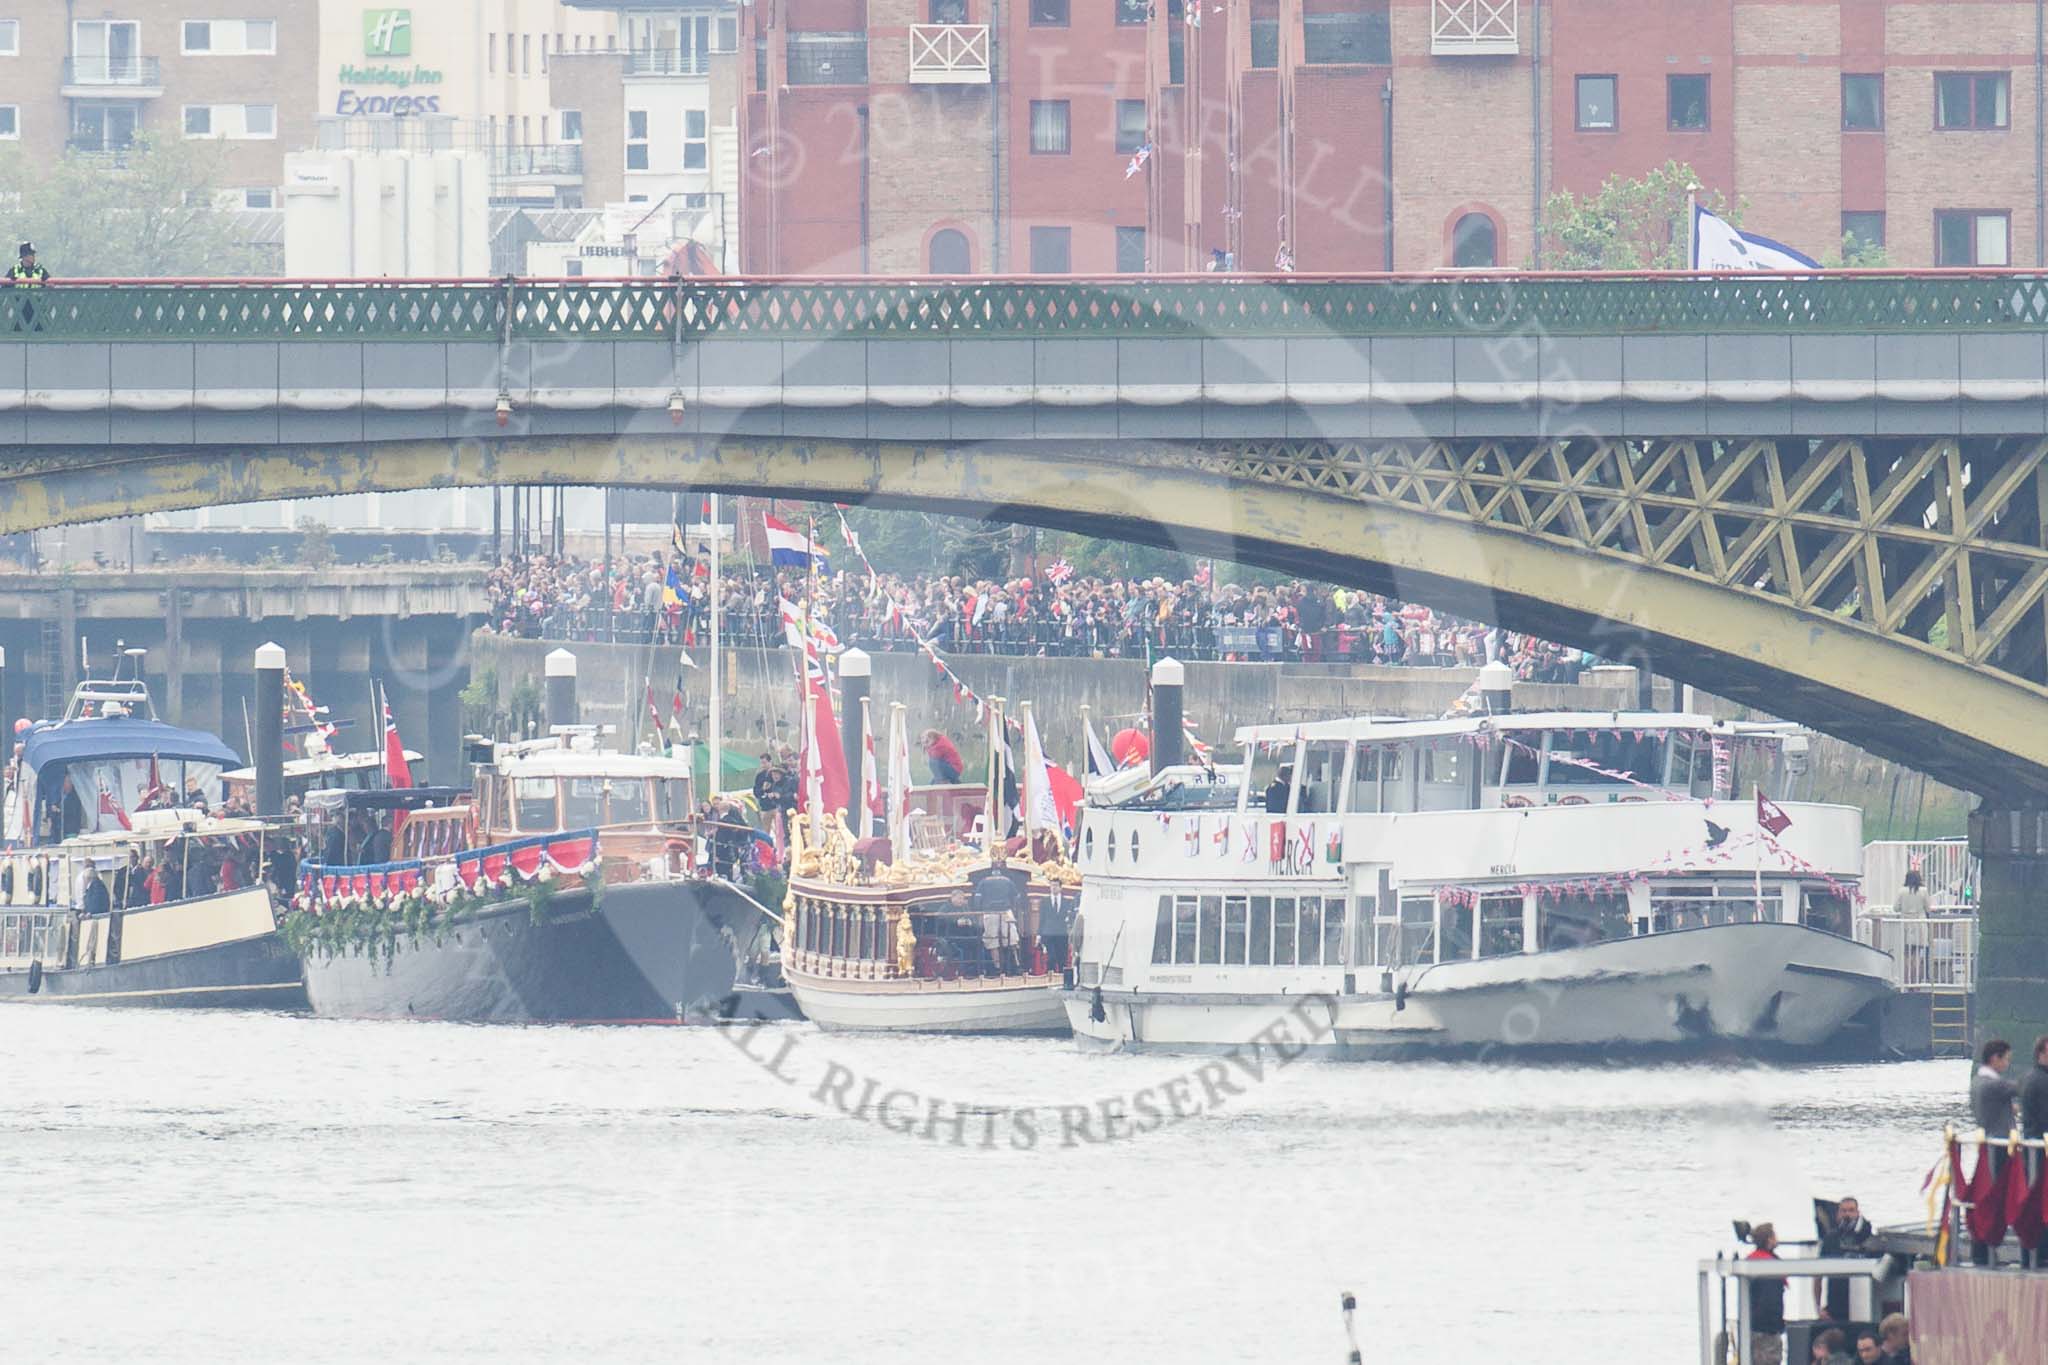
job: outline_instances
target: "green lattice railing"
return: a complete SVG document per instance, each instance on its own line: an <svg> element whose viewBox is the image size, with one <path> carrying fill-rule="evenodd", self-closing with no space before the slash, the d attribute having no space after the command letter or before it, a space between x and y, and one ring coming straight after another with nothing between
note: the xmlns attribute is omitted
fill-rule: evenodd
<svg viewBox="0 0 2048 1365"><path fill-rule="evenodd" d="M2048 275L1945 273L1784 278L1719 277L1505 276L1418 279L1000 280L952 282L683 280L679 282L89 283L0 292L0 340L362 340L498 341L506 335L528 340L582 336L658 340L724 335L773 339L815 337L1440 336L1500 333L1595 335L1678 333L2005 332L2048 328Z"/></svg>

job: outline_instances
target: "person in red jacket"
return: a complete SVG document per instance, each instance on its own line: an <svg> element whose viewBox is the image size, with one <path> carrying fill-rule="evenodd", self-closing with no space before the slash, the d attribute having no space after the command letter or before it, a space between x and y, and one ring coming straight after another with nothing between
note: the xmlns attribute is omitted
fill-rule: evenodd
<svg viewBox="0 0 2048 1365"><path fill-rule="evenodd" d="M936 729L927 729L920 737L920 746L926 758L932 781L936 784L958 783L965 768L958 750L946 736Z"/></svg>

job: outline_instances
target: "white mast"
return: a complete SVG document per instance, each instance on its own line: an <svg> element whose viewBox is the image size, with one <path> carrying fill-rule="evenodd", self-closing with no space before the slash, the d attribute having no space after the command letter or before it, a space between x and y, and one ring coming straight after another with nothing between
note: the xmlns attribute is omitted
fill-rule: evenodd
<svg viewBox="0 0 2048 1365"><path fill-rule="evenodd" d="M899 863L907 861L909 854L909 803L911 790L910 765L905 703L891 703L889 745L887 806L888 828L892 859Z"/></svg>
<svg viewBox="0 0 2048 1365"><path fill-rule="evenodd" d="M722 739L721 716L723 665L720 643L720 622L722 594L720 532L717 494L708 496L711 526L709 641L711 682L708 718L708 795L716 795L722 784Z"/></svg>

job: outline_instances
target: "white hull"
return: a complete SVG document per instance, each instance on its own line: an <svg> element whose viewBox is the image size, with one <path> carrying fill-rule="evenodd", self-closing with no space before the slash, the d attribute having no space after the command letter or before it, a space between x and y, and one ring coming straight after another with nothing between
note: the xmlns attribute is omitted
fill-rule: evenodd
<svg viewBox="0 0 2048 1365"><path fill-rule="evenodd" d="M835 981L789 971L788 985L806 1017L827 1030L997 1034L1066 1034L1068 1018L1059 996L1060 978L1009 977L990 980L939 981L919 979L882 982Z"/></svg>
<svg viewBox="0 0 2048 1365"><path fill-rule="evenodd" d="M1830 1043L1859 1011L1888 992L1888 958L1862 944L1796 924L1738 924L1666 933L1543 953L1358 974L1356 993L1342 993L1319 971L1296 992L1233 992L1220 972L1212 990L1141 991L1079 989L1062 993L1076 1038L1098 1047L1205 1050L1248 1046L1279 1022L1288 1038L1337 1055L1380 1055L1389 1051L1633 1047L1732 1047L1761 1051L1814 1049Z"/></svg>

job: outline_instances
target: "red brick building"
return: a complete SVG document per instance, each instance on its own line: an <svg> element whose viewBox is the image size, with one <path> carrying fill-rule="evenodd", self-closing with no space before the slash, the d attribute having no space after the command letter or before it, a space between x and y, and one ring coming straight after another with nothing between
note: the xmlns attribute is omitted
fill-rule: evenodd
<svg viewBox="0 0 2048 1365"><path fill-rule="evenodd" d="M972 0L758 0L742 9L743 268L752 273L1084 273L1202 270L1221 252L1242 270L1267 271L1284 258L1306 272L1541 265L1536 226L1544 197L1677 160L1692 164L1705 186L1743 204L1746 226L1824 257L1850 232L1885 247L1895 265L2042 265L2043 156L2034 0Z"/></svg>

